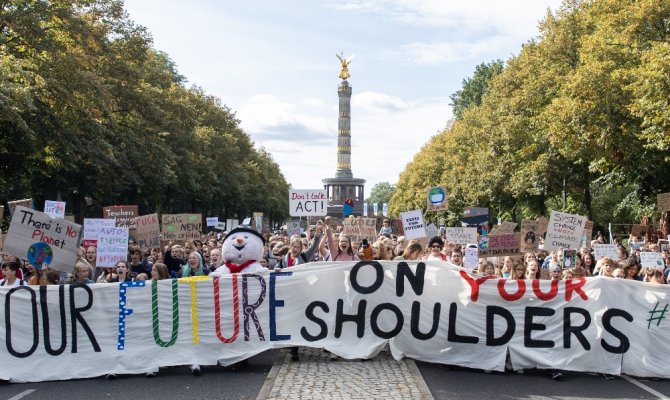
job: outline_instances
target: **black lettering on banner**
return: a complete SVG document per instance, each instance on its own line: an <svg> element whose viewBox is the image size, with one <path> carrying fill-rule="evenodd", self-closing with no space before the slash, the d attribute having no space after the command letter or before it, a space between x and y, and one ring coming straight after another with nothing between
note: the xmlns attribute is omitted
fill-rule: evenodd
<svg viewBox="0 0 670 400"><path fill-rule="evenodd" d="M612 319L619 316L629 322L633 322L633 316L624 310L612 308L605 311L602 318L603 329L618 339L620 343L619 346L613 346L606 342L604 338L601 339L601 346L608 352L616 354L622 354L627 352L630 347L630 342L626 335L612 326Z"/></svg>
<svg viewBox="0 0 670 400"><path fill-rule="evenodd" d="M93 295L91 290L87 284L77 284L75 285L70 285L69 288L71 320L72 340L72 353L77 353L77 321L81 324L87 335L96 353L102 351L93 333L88 324L81 314L83 312L88 310L92 307L93 299ZM77 308L75 302L75 289L78 288L83 289L87 295L87 302L85 306Z"/></svg>
<svg viewBox="0 0 670 400"><path fill-rule="evenodd" d="M586 351L590 350L591 348L590 344L583 333L591 324L591 315L585 310L580 308L570 307L565 307L564 312L563 335L564 345L563 343L564 348L571 348L571 335L574 334ZM573 326L571 323L571 314L580 314L584 319L583 323L578 326Z"/></svg>
<svg viewBox="0 0 670 400"><path fill-rule="evenodd" d="M59 303L60 333L61 338L60 347L54 350L51 345L50 328L50 322L47 297L47 286L40 286L39 290L40 292L40 301L43 325L43 333L45 349L48 354L53 356L57 356L61 354L65 351L67 344L66 324L64 290L64 285L59 285L58 292L59 290Z"/></svg>
<svg viewBox="0 0 670 400"><path fill-rule="evenodd" d="M500 346L509 342L513 337L516 327L516 323L510 311L500 306L486 306L486 346ZM496 338L495 335L495 316L501 316L506 322L506 330L500 337Z"/></svg>
<svg viewBox="0 0 670 400"><path fill-rule="evenodd" d="M28 357L34 353L38 346L39 334L38 317L37 312L36 295L33 289L32 289L27 286L18 286L9 290L5 298L5 315L6 337L6 346L9 353L13 356L19 358L24 358ZM11 328L11 307L10 305L11 295L20 290L28 290L31 297L31 301L33 340L32 345L28 351L21 353L16 351L13 347L11 337L12 337ZM26 315L19 315L24 317Z"/></svg>
<svg viewBox="0 0 670 400"><path fill-rule="evenodd" d="M425 271L425 264L421 262L418 263L416 269L416 274L414 274L406 262L403 261L398 263L397 269L396 288L396 297L402 297L404 293L405 281L403 278L407 278L407 280L410 284L415 294L419 296L423 294Z"/></svg>
<svg viewBox="0 0 670 400"><path fill-rule="evenodd" d="M318 341L327 337L328 331L327 325L325 321L320 318L314 315L314 311L317 307L322 309L325 313L329 313L329 306L324 302L318 301L314 301L308 305L305 311L305 316L311 321L315 322L320 328L320 332L314 336L310 334L305 327L301 327L301 334L304 339L310 342Z"/></svg>
<svg viewBox="0 0 670 400"><path fill-rule="evenodd" d="M344 299L339 299L337 303L335 334L335 338L340 338L342 333L342 326L344 322L354 322L357 326L357 337L361 339L364 335L365 327L365 314L367 302L366 300L362 300L359 302L357 314L344 314L343 308L344 306Z"/></svg>
<svg viewBox="0 0 670 400"><path fill-rule="evenodd" d="M450 306L449 315L448 337L448 341L452 342L461 343L470 343L475 344L479 342L479 338L474 336L470 336L460 335L456 333L457 307L456 302L452 302Z"/></svg>
<svg viewBox="0 0 670 400"><path fill-rule="evenodd" d="M411 332L414 337L420 340L427 340L432 338L436 334L439 324L439 320L441 309L441 303L435 303L433 309L433 320L431 330L427 333L422 333L419 328L419 324L421 315L420 310L422 304L418 301L414 301L412 305L411 316Z"/></svg>
<svg viewBox="0 0 670 400"><path fill-rule="evenodd" d="M379 262L375 261L361 261L356 263L352 269L350 275L350 280L352 288L359 293L364 294L368 294L373 293L380 288L383 282L384 275L383 274L383 268ZM363 267L369 265L375 268L376 275L375 280L369 287L364 287L360 285L357 281L357 277L359 270Z"/></svg>
<svg viewBox="0 0 670 400"><path fill-rule="evenodd" d="M370 321L372 332L377 336L384 339L389 339L398 335L401 331L403 327L404 323L404 318L401 311L398 307L390 303L381 303L374 308L371 314ZM378 321L379 316L383 310L388 310L394 313L396 318L396 324L394 328L387 332L384 331L379 328Z"/></svg>
<svg viewBox="0 0 670 400"><path fill-rule="evenodd" d="M538 340L532 338L532 331L542 331L546 330L546 325L532 322L535 316L544 316L546 317L554 315L555 311L554 309L543 307L526 307L524 321L524 346L528 348L554 348L554 342L550 340Z"/></svg>

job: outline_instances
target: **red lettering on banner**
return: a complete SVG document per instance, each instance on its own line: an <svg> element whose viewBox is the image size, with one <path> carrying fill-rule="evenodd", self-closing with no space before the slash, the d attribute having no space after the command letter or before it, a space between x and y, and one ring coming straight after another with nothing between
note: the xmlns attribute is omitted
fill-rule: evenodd
<svg viewBox="0 0 670 400"><path fill-rule="evenodd" d="M542 292L540 289L540 284L541 280L536 279L532 281L532 285L533 291L536 297L541 300L546 301L553 299L557 295L558 291L558 282L560 281L554 280L550 280L550 291L547 293Z"/></svg>
<svg viewBox="0 0 670 400"><path fill-rule="evenodd" d="M565 281L565 285L566 293L565 300L569 302L571 300L573 292L577 293L584 300L588 300L588 296L586 294L582 289L586 282L585 278L578 278L576 283L574 279Z"/></svg>
<svg viewBox="0 0 670 400"><path fill-rule="evenodd" d="M520 299L524 294L526 289L526 285L524 280L510 280L517 282L518 288L516 292L511 294L505 289L505 284L509 279L500 279L497 286L500 296L504 299L508 301L515 301Z"/></svg>
<svg viewBox="0 0 670 400"><path fill-rule="evenodd" d="M479 290L479 286L487 280L495 278L493 276L481 277L476 279L476 280L471 277L464 271L460 271L461 277L467 281L471 288L471 293L470 298L472 302L476 302L478 298Z"/></svg>

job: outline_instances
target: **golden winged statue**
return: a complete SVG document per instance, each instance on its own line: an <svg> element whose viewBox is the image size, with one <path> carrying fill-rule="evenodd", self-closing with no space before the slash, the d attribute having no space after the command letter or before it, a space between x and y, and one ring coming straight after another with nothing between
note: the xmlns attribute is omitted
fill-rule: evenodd
<svg viewBox="0 0 670 400"><path fill-rule="evenodd" d="M340 78L344 80L348 79L350 76L350 74L348 70L348 66L351 62L354 56L352 56L347 59L345 59L342 53L340 55L336 54L341 63L341 67L342 67L339 77Z"/></svg>

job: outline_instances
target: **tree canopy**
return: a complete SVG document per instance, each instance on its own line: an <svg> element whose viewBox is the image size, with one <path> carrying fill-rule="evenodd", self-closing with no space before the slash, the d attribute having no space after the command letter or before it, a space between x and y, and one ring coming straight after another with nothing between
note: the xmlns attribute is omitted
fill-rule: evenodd
<svg viewBox="0 0 670 400"><path fill-rule="evenodd" d="M666 1L566 0L556 13L548 13L540 25L540 36L525 44L519 54L506 61L503 71L487 80L481 69L499 62L480 65L474 75L487 84L474 85L475 78L464 81L463 89L451 96L459 112L452 126L431 139L401 174L390 207L392 213L423 207L425 187L446 183L451 211L458 214L465 206L486 206L498 217L517 220L547 213L548 209L560 209L589 216L599 225L619 220L630 221L653 212L657 193L670 192L670 181L664 178L670 170L670 157L667 151L670 144L670 3ZM471 91L483 94L480 103L463 94ZM473 86L486 88L477 92Z"/></svg>
<svg viewBox="0 0 670 400"><path fill-rule="evenodd" d="M288 184L268 152L256 148L231 109L198 87L190 86L167 55L153 48L150 33L129 19L120 0L62 0L40 1L15 0L0 2L0 132L0 202L33 196L39 202L60 196L80 220L85 216L100 216L101 206L113 204L138 204L141 213L196 211L223 217L248 216L254 211L264 212L275 221L286 218L288 208Z"/></svg>

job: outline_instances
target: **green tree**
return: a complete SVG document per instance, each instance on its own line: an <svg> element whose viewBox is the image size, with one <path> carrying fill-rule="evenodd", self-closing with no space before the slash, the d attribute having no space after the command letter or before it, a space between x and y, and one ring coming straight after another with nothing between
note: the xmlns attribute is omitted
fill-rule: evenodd
<svg viewBox="0 0 670 400"><path fill-rule="evenodd" d="M396 187L388 182L380 182L375 184L371 190L370 195L365 201L366 203L371 204L378 204L379 208L384 203L388 203L393 195L396 189Z"/></svg>
<svg viewBox="0 0 670 400"><path fill-rule="evenodd" d="M472 106L480 105L483 97L487 94L490 80L502 72L504 68L504 62L500 60L495 60L488 63L481 63L476 67L472 77L464 79L462 83L462 88L451 95L450 98L452 101L453 112L456 119L461 119L464 111Z"/></svg>

